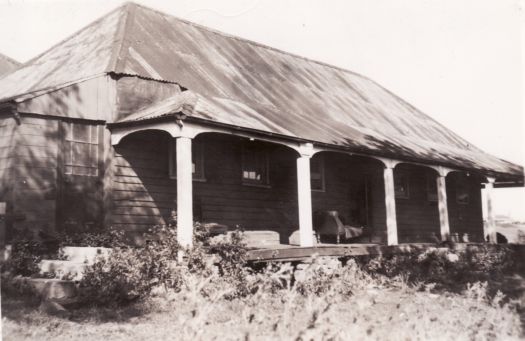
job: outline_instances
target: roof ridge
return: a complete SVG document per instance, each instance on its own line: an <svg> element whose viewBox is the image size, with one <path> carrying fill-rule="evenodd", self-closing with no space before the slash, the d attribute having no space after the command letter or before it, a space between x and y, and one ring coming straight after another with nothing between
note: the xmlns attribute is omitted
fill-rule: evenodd
<svg viewBox="0 0 525 341"><path fill-rule="evenodd" d="M20 62L2 53L0 53L0 58L4 59L11 63L15 64L17 66L21 66L23 63Z"/></svg>
<svg viewBox="0 0 525 341"><path fill-rule="evenodd" d="M73 33L64 38L47 49L29 60L22 64L21 66L25 66L31 64L36 60L40 58L47 53L54 50L54 49L68 41L77 36L84 31L96 25L100 22L105 19L109 16L118 11L125 6L119 6L106 14L100 17L86 26L84 26Z"/></svg>
<svg viewBox="0 0 525 341"><path fill-rule="evenodd" d="M106 72L113 72L117 73L120 71L117 71L123 62L125 62L125 57L128 53L130 43L129 39L126 38L128 31L133 23L134 23L136 7L133 5L137 5L132 2L127 2L117 8L117 9L124 10L124 15L119 20L118 27L115 33L115 41L117 41L118 46L115 46L112 50L111 60L110 60L106 69Z"/></svg>
<svg viewBox="0 0 525 341"><path fill-rule="evenodd" d="M298 58L324 66L336 69L345 72L353 74L366 79L371 80L367 77L357 72L335 65L325 62L290 52L246 38L241 37L222 31L199 24L172 14L167 13L147 6L130 1L125 3L128 5L133 5L162 15L171 17L186 24L191 25L215 34L221 35L225 37L241 41L247 43L293 57Z"/></svg>

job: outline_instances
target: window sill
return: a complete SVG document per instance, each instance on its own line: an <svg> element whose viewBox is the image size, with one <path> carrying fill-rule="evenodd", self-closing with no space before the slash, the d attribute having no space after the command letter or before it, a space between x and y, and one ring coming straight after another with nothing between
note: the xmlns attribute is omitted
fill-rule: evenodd
<svg viewBox="0 0 525 341"><path fill-rule="evenodd" d="M245 186L253 187L266 188L271 188L271 185L267 184L254 183L246 182L242 182L242 185Z"/></svg>
<svg viewBox="0 0 525 341"><path fill-rule="evenodd" d="M324 189L311 189L312 192L324 193L327 191Z"/></svg>
<svg viewBox="0 0 525 341"><path fill-rule="evenodd" d="M207 179L205 178L193 178L192 181L195 182L207 182ZM178 179L176 178L178 177L170 176L169 179L174 180Z"/></svg>

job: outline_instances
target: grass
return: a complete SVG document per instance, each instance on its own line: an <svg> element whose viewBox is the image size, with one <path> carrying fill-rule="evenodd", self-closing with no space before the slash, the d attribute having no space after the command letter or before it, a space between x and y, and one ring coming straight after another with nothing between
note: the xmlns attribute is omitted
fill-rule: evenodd
<svg viewBox="0 0 525 341"><path fill-rule="evenodd" d="M477 282L458 292L436 290L432 284L410 283L402 276L391 278L363 271L355 262L351 261L344 267L329 268L323 267L320 260L314 260L294 284L291 276L293 268L286 264L248 277L249 294L243 297L231 298L232 287L228 281L214 273L207 276L190 275L179 292L158 290L146 299L115 308L83 307L72 310L69 318L60 318L40 312L36 301L21 297L2 295L2 320L4 340L91 340L96 339L119 340L214 340L349 340L403 340L519 340L523 335L519 312L520 302L506 298L495 289L515 288L508 293L516 297L523 293L523 278L518 275L510 276L504 281L485 283Z"/></svg>

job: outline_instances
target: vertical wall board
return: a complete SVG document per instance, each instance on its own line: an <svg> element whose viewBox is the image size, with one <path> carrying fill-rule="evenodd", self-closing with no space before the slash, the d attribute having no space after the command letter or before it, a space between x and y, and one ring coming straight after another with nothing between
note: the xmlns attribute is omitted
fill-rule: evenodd
<svg viewBox="0 0 525 341"><path fill-rule="evenodd" d="M71 85L55 91L36 97L26 100L18 104L18 111L22 113L32 113L40 115L44 115L83 119L109 121L115 116L116 105L115 104L115 81L108 76L102 76Z"/></svg>

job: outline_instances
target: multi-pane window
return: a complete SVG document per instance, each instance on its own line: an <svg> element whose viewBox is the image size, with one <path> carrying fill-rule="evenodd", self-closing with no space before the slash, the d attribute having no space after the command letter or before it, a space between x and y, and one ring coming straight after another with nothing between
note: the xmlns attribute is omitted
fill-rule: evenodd
<svg viewBox="0 0 525 341"><path fill-rule="evenodd" d="M269 162L267 150L266 150L261 146L251 143L243 146L242 153L242 181L246 184L250 184L269 185Z"/></svg>
<svg viewBox="0 0 525 341"><path fill-rule="evenodd" d="M323 155L317 154L311 158L310 166L310 170L311 190L318 191L324 191L325 189L324 159Z"/></svg>
<svg viewBox="0 0 525 341"><path fill-rule="evenodd" d="M98 176L99 147L99 127L96 125L92 125L81 123L66 123L65 145L64 158L64 168L65 174L89 176Z"/></svg>
<svg viewBox="0 0 525 341"><path fill-rule="evenodd" d="M409 178L407 174L396 174L394 178L395 196L397 198L408 199L409 197Z"/></svg>
<svg viewBox="0 0 525 341"><path fill-rule="evenodd" d="M201 181L205 181L204 162L204 146L202 142L194 139L192 142L192 170L193 180ZM170 178L176 179L177 173L176 148L176 140L172 140L172 143L170 144L169 159L169 166Z"/></svg>

